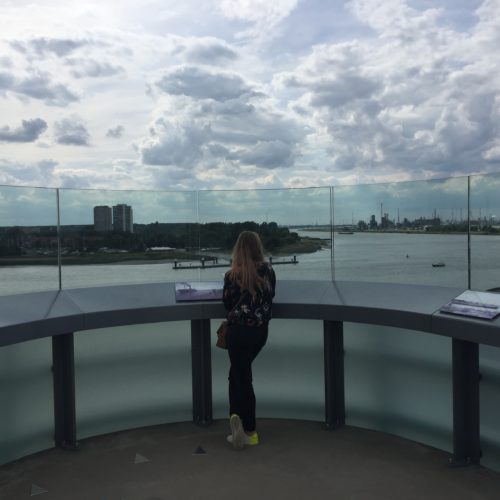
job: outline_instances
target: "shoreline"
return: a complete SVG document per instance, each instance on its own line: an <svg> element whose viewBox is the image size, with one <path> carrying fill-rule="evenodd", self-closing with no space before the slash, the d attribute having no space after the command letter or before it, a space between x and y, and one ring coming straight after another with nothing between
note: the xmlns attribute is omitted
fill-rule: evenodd
<svg viewBox="0 0 500 500"><path fill-rule="evenodd" d="M61 256L61 262L62 266L81 265L114 265L118 264L127 265L158 264L192 262L201 262L203 258L208 265L219 259L228 261L229 267L230 251L211 254L204 254L197 252L172 251L170 252L149 252L83 253L81 255ZM319 238L303 237L303 241L295 244L285 245L274 252L266 252L266 256L279 257L313 253L325 247L329 243ZM48 256L28 256L0 257L0 267L35 266L58 266L57 254Z"/></svg>
<svg viewBox="0 0 500 500"><path fill-rule="evenodd" d="M357 230L349 230L348 233L359 234L415 234L422 235L420 234L445 235L466 235L469 233L462 231L444 231L422 230L372 230L374 231L367 230L363 231ZM500 232L471 231L470 235L485 236L500 236ZM324 233L330 234L332 230L325 228L326 229L312 228L302 228L297 231L302 231ZM341 234L346 231L334 229L334 234Z"/></svg>

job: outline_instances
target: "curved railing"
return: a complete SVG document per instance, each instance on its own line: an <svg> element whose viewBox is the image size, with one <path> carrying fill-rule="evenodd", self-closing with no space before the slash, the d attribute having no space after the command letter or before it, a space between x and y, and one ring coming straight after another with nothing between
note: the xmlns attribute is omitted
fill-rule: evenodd
<svg viewBox="0 0 500 500"><path fill-rule="evenodd" d="M457 464L479 463L480 457L479 384L479 344L500 347L500 318L488 323L473 319L441 314L438 308L464 290L448 287L350 282L289 281L281 283L275 302L273 323L281 318L305 319L323 322L324 399L324 417L327 428L333 429L345 424L344 341L344 322L388 326L452 338L450 343L453 409L452 419L448 424L453 439L451 462ZM174 283L156 283L33 293L0 298L0 346L6 346L47 337L52 338L55 438L56 446L75 447L78 435L75 396L74 333L118 326L190 320L191 329L192 420L201 424L209 423L213 418L212 395L212 344L210 319L223 317L224 309L221 303L175 303ZM285 410L280 417L288 417Z"/></svg>
<svg viewBox="0 0 500 500"><path fill-rule="evenodd" d="M432 333L424 316L414 313L411 326L405 322L413 308L425 301L425 294L410 295L421 286L486 290L500 285L499 174L490 174L428 181L299 189L176 192L58 189L0 186L0 293L4 305L0 319L4 342L14 333L9 322L14 313L22 319L14 335L21 342L0 348L0 398L5 402L0 413L0 463L53 445L52 337L61 325L78 334L74 340L77 430L80 438L132 427L192 419L191 322L203 319L199 306L174 307L166 318L163 306L144 308L140 323L132 323L130 310L107 311L106 304L113 297L102 297L102 309L86 314L98 287L128 284L130 294L141 282L162 288L164 282L221 280L224 268L209 266L175 268L173 254L160 256L142 250L147 246L175 246L176 258L216 256L220 264L229 263L228 225L249 221L264 234L270 227L321 238L321 249L308 254L305 247L281 246L268 237L268 256L291 260L295 254L298 265L275 265L279 295L267 348L256 362L255 382L259 399L259 415L324 420L324 314L333 309L316 301L316 289L344 281L361 283L373 304L382 299L373 284L395 283L394 304L402 294L408 310L403 314L386 303L382 310L361 304L357 309L336 303L331 321L343 320L346 423L393 433L453 452L452 412L451 338ZM500 355L498 349L485 341L478 352L481 377L480 411L482 463L500 470ZM134 233L97 231L93 207L124 204L133 208ZM212 401L214 418L226 417L227 360L225 353L212 349ZM462 340L480 342L487 325L467 325ZM293 304L286 302L291 281L301 280L300 295ZM453 337L461 322L440 324L440 332ZM74 308L74 289L79 289L78 315L64 316L65 308ZM40 316L56 296L52 317ZM23 302L30 292L36 293L37 301ZM211 231L220 224L225 225L223 234ZM399 283L411 285L409 289L397 289ZM181 240L175 231L184 227ZM427 325L419 331L419 320Z"/></svg>

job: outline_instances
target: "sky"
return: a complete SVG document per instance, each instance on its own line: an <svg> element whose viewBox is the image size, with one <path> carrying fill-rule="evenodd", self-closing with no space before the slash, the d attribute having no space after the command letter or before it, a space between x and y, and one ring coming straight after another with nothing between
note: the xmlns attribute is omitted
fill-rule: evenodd
<svg viewBox="0 0 500 500"><path fill-rule="evenodd" d="M14 186L39 186L82 189L167 190L172 191L339 186L435 179L500 171L500 0L183 0L102 0L98 1L2 0L0 4L0 184Z"/></svg>

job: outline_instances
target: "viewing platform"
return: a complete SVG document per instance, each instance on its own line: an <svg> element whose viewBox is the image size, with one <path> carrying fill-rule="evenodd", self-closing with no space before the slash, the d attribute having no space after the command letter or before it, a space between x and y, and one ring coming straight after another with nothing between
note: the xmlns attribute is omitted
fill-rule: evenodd
<svg viewBox="0 0 500 500"><path fill-rule="evenodd" d="M15 500L36 496L53 500L101 498L120 500L186 498L220 499L247 498L319 499L328 496L344 499L460 499L497 500L500 489L500 474L480 465L482 453L481 424L479 417L479 344L500 347L500 316L490 322L440 313L440 307L464 291L460 288L419 285L340 281L281 281L274 303L274 326L280 320L307 320L322 325L323 387L323 420L291 418L286 404L279 408L279 418L271 418L258 409L260 445L236 453L226 441L228 422L214 415L213 392L226 392L227 362L224 377L213 377L212 368L225 354L216 349L211 320L225 317L221 302L177 303L173 283L169 282L59 290L0 297L0 346L11 346L33 340L51 338L53 391L44 392L43 399L53 399L53 432L55 448L21 453L0 468L0 497ZM441 386L440 399L450 401L451 412L441 435L450 440L439 450L421 441L350 425L349 389L344 380L344 322L409 329L429 342L434 336L447 337L451 363L440 370L448 372L450 384ZM186 371L179 387L163 390L155 404L162 408L155 417L160 423L151 427L112 427L111 433L88 431L88 413L82 416L77 381L85 373L84 365L89 362L92 372L99 368L98 342L75 370L75 349L88 331L141 324L134 332L117 332L109 346L120 351L133 335L143 339L144 324L163 323L162 336L168 338L172 355L160 350L158 357L168 374L177 361ZM409 423L394 412L390 392L381 397L380 415L388 432L396 434ZM107 392L103 407L90 417L112 421L120 415L120 409L112 407L114 394ZM172 334L170 323L184 322L190 331L184 355ZM307 382L307 389L288 388L295 397L295 407L304 410L312 403L308 395L317 388ZM179 415L191 412L192 418L178 418L176 423L161 423L161 414L180 406ZM272 370L265 376L272 404L281 397ZM133 379L141 393L147 393L150 385L141 385L140 372ZM428 426L440 430L433 407ZM134 359L142 354L133 350L126 365L135 369ZM425 348L417 365L432 357L432 351ZM91 385L88 389L92 401L101 388ZM29 445L29 437L17 436L19 446ZM417 407L426 394L413 394ZM310 354L305 348L296 359L302 361ZM397 330L395 337L408 336L406 330ZM2 401L3 410L9 412L9 399ZM414 418L418 432L426 427ZM107 381L98 376L98 384L106 387ZM279 364L284 362L284 349L280 350ZM28 432L48 433L48 427ZM157 362L150 352L148 363ZM147 406L145 412L156 410L154 406ZM184 408L188 399L192 408ZM128 411L142 412L138 407Z"/></svg>

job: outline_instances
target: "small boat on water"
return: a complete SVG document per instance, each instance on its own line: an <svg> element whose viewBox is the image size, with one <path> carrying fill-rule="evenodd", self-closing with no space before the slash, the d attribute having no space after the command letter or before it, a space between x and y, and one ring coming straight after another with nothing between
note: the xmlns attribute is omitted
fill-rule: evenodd
<svg viewBox="0 0 500 500"><path fill-rule="evenodd" d="M350 231L338 231L338 234L354 234L354 232Z"/></svg>
<svg viewBox="0 0 500 500"><path fill-rule="evenodd" d="M434 262L436 263L432 263L432 267L445 267L445 263L443 262Z"/></svg>

